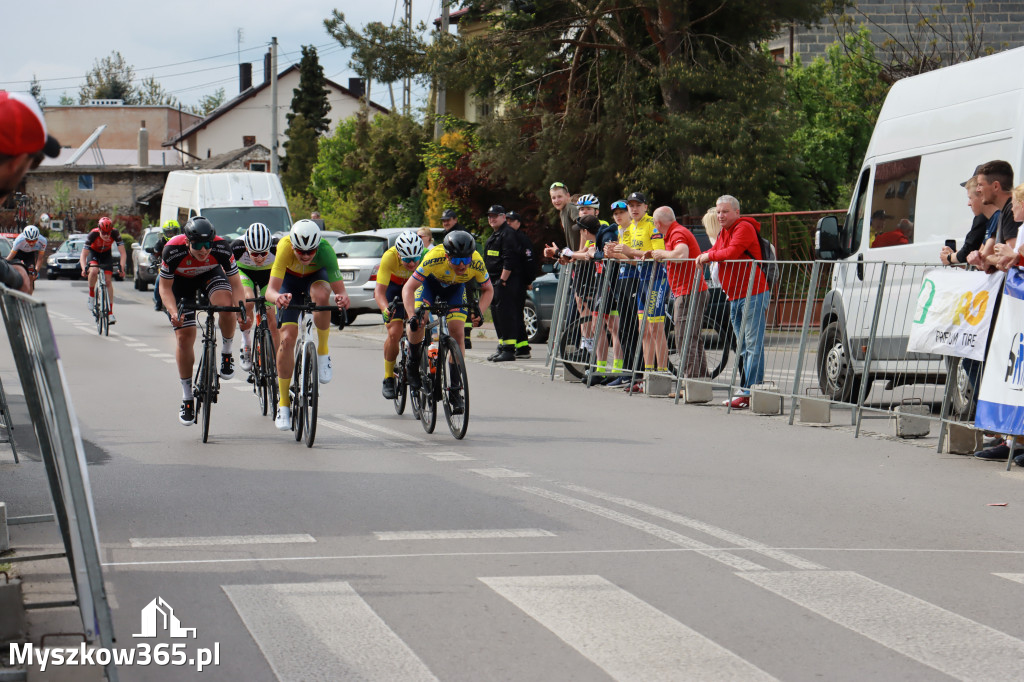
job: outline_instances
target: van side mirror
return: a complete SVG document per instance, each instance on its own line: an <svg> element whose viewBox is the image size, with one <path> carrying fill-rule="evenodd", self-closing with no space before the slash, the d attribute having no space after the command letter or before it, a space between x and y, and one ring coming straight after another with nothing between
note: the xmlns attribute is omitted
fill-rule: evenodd
<svg viewBox="0 0 1024 682"><path fill-rule="evenodd" d="M841 244L837 219L833 214L820 218L817 224L815 239L816 258L823 260L836 260L845 256L841 252Z"/></svg>

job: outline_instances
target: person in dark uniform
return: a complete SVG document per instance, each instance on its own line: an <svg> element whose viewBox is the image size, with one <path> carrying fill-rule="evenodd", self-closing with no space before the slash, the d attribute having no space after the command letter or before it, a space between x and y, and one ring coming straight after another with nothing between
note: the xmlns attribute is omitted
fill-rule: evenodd
<svg viewBox="0 0 1024 682"><path fill-rule="evenodd" d="M453 209L449 208L444 210L441 216L441 221L445 236L453 232L460 231L472 234L463 226L458 221L456 212ZM472 279L466 283L466 293L468 302L471 310L476 309L480 296L480 285ZM472 341L468 332L464 340L466 349L472 349Z"/></svg>
<svg viewBox="0 0 1024 682"><path fill-rule="evenodd" d="M535 272L534 245L525 232L521 230L522 222L521 216L514 211L509 211L506 215L506 221L515 233L518 244L521 265L519 281L515 290L510 293L515 297L513 307L519 311L513 325L515 341L515 358L526 359L531 358L531 350L527 336L524 315L527 288L534 278Z"/></svg>
<svg viewBox="0 0 1024 682"><path fill-rule="evenodd" d="M500 362L512 361L516 360L515 349L517 324L522 324L522 307L518 309L519 321L514 317L517 313L516 304L517 296L515 292L522 287L522 263L520 242L517 234L506 221L506 211L502 205L492 205L488 211L488 222L493 231L484 248L484 261L495 290L493 307L495 329L499 340L497 352L489 357L489 361Z"/></svg>

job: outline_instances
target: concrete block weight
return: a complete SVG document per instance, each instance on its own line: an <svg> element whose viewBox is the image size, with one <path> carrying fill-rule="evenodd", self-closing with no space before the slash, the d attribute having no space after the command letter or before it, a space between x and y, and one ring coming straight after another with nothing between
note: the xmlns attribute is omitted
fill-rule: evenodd
<svg viewBox="0 0 1024 682"><path fill-rule="evenodd" d="M684 393L684 402L690 404L699 404L712 402L713 398L713 390L710 384L700 381L686 379L683 381Z"/></svg>
<svg viewBox="0 0 1024 682"><path fill-rule="evenodd" d="M762 384L756 384L751 387L750 409L753 413L763 415L778 415L782 413L782 396L773 391L777 391L777 386L773 383L764 383Z"/></svg>
<svg viewBox="0 0 1024 682"><path fill-rule="evenodd" d="M658 375L649 375L644 378L644 386L645 394L649 396L665 396L670 394L674 385L674 380L670 377Z"/></svg>
<svg viewBox="0 0 1024 682"><path fill-rule="evenodd" d="M929 406L913 404L898 405L894 410L896 417L896 436L902 438L912 438L929 436L930 428L930 421L920 417L930 414Z"/></svg>
<svg viewBox="0 0 1024 682"><path fill-rule="evenodd" d="M982 450L984 438L982 432L971 427L957 424L948 424L942 449L944 453L967 455Z"/></svg>
<svg viewBox="0 0 1024 682"><path fill-rule="evenodd" d="M814 399L806 397L799 398L798 406L799 410L799 420L803 423L809 423L826 424L831 423L831 404L824 400Z"/></svg>

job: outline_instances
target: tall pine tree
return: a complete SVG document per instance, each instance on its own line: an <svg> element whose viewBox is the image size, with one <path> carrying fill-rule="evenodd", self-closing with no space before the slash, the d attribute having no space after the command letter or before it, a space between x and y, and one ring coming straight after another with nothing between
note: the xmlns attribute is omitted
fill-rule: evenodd
<svg viewBox="0 0 1024 682"><path fill-rule="evenodd" d="M286 188L295 193L309 195L310 174L317 157L317 139L328 131L330 122L328 116L330 108L324 74L314 46L302 46L302 60L299 64L300 77L298 87L294 89L291 110L287 115L288 126L286 133L288 140L283 145L287 155L282 160L282 179Z"/></svg>

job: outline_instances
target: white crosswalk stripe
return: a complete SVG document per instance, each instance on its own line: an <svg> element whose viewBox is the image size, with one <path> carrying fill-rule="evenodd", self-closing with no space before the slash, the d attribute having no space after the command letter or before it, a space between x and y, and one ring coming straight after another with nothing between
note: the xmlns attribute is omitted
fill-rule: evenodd
<svg viewBox="0 0 1024 682"><path fill-rule="evenodd" d="M741 577L830 620L921 663L957 679L1002 681L1024 679L1024 642L992 628L852 572L840 571L789 571L775 572L740 573Z"/></svg>
<svg viewBox="0 0 1024 682"><path fill-rule="evenodd" d="M493 539L555 537L554 533L542 529L527 528L523 529L492 529L437 531L382 531L373 533L378 539L384 541L407 540L435 540L458 539Z"/></svg>
<svg viewBox="0 0 1024 682"><path fill-rule="evenodd" d="M1024 584L1024 574L1016 573L994 573L993 575L1007 579L1016 582Z"/></svg>
<svg viewBox="0 0 1024 682"><path fill-rule="evenodd" d="M417 682L437 679L413 651L397 636L347 582L221 586L225 592L278 678L281 682L321 680L371 680L402 682Z"/></svg>
<svg viewBox="0 0 1024 682"><path fill-rule="evenodd" d="M774 678L748 662L619 587L597 575L568 575L564 576L496 577L479 579L617 680L685 681L706 680L770 680Z"/></svg>
<svg viewBox="0 0 1024 682"><path fill-rule="evenodd" d="M259 535L225 536L181 537L146 538L129 538L130 546L134 548L156 548L189 546L194 547L227 546L241 545L272 544L313 543L317 541L309 534L286 534L284 535Z"/></svg>

